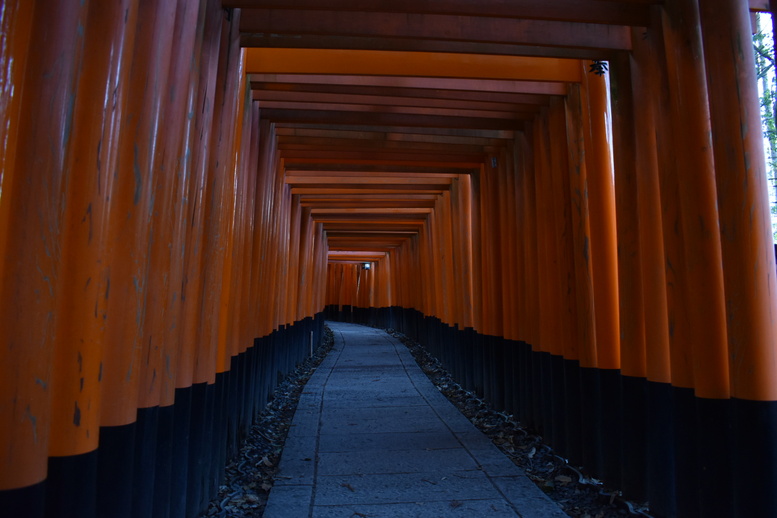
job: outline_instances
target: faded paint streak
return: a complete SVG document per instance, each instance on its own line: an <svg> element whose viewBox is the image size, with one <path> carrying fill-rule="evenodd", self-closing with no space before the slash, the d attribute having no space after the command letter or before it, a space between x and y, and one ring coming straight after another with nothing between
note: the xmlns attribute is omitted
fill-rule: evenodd
<svg viewBox="0 0 777 518"><path fill-rule="evenodd" d="M133 204L136 205L139 203L141 197L142 187L142 176L140 171L140 167L138 161L138 148L136 143L134 146L134 153L133 168L135 183L135 189L134 193Z"/></svg>
<svg viewBox="0 0 777 518"><path fill-rule="evenodd" d="M33 414L32 416L31 410L28 404L25 410L25 416L30 422L32 426L33 438L34 442L37 444L38 440L37 427L37 419Z"/></svg>

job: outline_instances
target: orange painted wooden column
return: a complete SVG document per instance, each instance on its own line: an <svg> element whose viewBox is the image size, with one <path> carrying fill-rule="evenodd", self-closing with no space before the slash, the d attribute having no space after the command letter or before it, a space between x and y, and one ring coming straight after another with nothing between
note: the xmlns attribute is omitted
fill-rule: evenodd
<svg viewBox="0 0 777 518"><path fill-rule="evenodd" d="M225 272L231 268L231 258L227 259L233 225L234 201L234 156L233 143L236 131L235 120L240 113L241 57L238 40L234 34L237 20L228 20L223 11L212 10L209 4L209 16L215 17L213 43L214 57L217 62L213 101L212 124L207 143L206 180L207 184L204 199L203 242L201 270L202 282L202 300L199 317L198 361L196 365L194 382L214 384L216 372L226 371L225 330L222 309L229 299L223 301L224 289L228 290L229 284L225 278Z"/></svg>
<svg viewBox="0 0 777 518"><path fill-rule="evenodd" d="M315 311L313 307L313 298L315 283L315 277L313 273L315 265L315 260L313 256L313 250L315 237L314 232L314 223L312 219L309 206L302 209L299 236L300 241L299 250L299 261L300 265L298 283L297 307L296 312L299 318L303 318L307 316L311 316Z"/></svg>
<svg viewBox="0 0 777 518"><path fill-rule="evenodd" d="M477 252L480 256L480 261L483 289L481 299L482 309L482 335L494 335L497 324L496 304L497 292L495 285L498 281L495 275L494 256L498 251L493 232L494 225L493 221L492 210L495 204L492 196L494 192L491 165L486 163L480 176L480 199L479 203L480 215L478 232L481 240L480 247Z"/></svg>
<svg viewBox="0 0 777 518"><path fill-rule="evenodd" d="M483 245L482 234L480 231L481 221L480 204L483 169L481 166L479 173L473 173L470 178L471 220L471 228L472 264L473 278L472 282L473 328L480 333L484 333L483 302L484 280L482 258L481 250Z"/></svg>
<svg viewBox="0 0 777 518"><path fill-rule="evenodd" d="M466 256L463 246L464 242L463 229L463 202L462 198L461 177L457 177L451 182L449 229L452 248L451 252L453 256L452 267L452 274L456 296L454 304L455 322L459 330L463 330L466 326L468 312L465 292L467 283L466 266Z"/></svg>
<svg viewBox="0 0 777 518"><path fill-rule="evenodd" d="M655 49L661 36L652 28L645 36L640 31L634 30L634 52L631 66L632 76L633 97L641 102L634 102L634 123L636 143L636 170L638 198L640 263L645 325L645 343L650 345L645 350L645 375L649 381L664 384L672 383L670 360L665 264L662 217L661 187L659 183L659 164L656 139L657 132L664 136L668 130L662 122L662 114L658 112L661 88L660 78L665 77L657 61L659 52Z"/></svg>
<svg viewBox="0 0 777 518"><path fill-rule="evenodd" d="M438 295L436 274L439 270L438 266L435 262L436 256L431 240L430 221L434 220L434 214L430 214L428 219L425 223L418 235L417 248L415 251L415 268L419 271L422 282L419 285L419 300L412 306L424 315L429 316L435 316Z"/></svg>
<svg viewBox="0 0 777 518"><path fill-rule="evenodd" d="M549 105L549 129L551 141L553 145L551 179L555 217L554 233L559 261L558 271L559 279L559 287L558 324L563 358L554 372L555 383L562 386L563 399L553 402L561 407L554 412L554 421L564 421L557 424L556 442L555 448L572 462L582 462L582 443L580 431L582 426L582 413L580 401L580 356L577 327L578 323L577 292L577 285L575 277L575 249L570 188L570 172L565 102L562 98L551 98Z"/></svg>
<svg viewBox="0 0 777 518"><path fill-rule="evenodd" d="M586 97L582 105L585 127L586 165L590 229L590 250L592 265L595 313L597 366L601 369L620 369L620 361L617 250L616 218L614 184L614 172L612 168L611 116L607 75L597 75L584 72L583 86Z"/></svg>
<svg viewBox="0 0 777 518"><path fill-rule="evenodd" d="M564 102L559 98L554 98L550 100L549 129L552 148L551 190L553 194L552 202L555 215L553 233L556 240L556 248L559 259L558 273L560 283L559 287L561 299L559 303L557 324L560 329L561 350L566 360L579 360L579 355L576 331L577 312L575 295L576 291L573 246L573 239L569 182L569 167Z"/></svg>
<svg viewBox="0 0 777 518"><path fill-rule="evenodd" d="M645 331L641 271L640 228L636 149L635 139L634 104L632 94L631 73L628 59L624 58L610 64L610 77L612 93L613 135L618 255L618 276L619 296L621 372L625 377L645 378Z"/></svg>
<svg viewBox="0 0 777 518"><path fill-rule="evenodd" d="M579 85L571 84L566 99L566 116L570 177L569 185L572 207L572 216L574 248L575 279L576 283L578 344L580 357L580 367L597 367L596 340L596 330L594 324L594 298L592 260L590 247L589 210L587 191L587 169L585 159L585 145L583 133L582 100Z"/></svg>
<svg viewBox="0 0 777 518"><path fill-rule="evenodd" d="M438 233L441 243L443 270L443 277L441 285L441 293L443 300L444 314L441 318L446 325L453 326L459 323L460 318L459 303L460 298L458 292L457 280L454 274L454 249L452 229L452 199L450 191L444 191L440 200Z"/></svg>
<svg viewBox="0 0 777 518"><path fill-rule="evenodd" d="M675 256L681 260L668 262L667 273L669 304L672 383L675 388L673 396L675 421L677 512L684 515L699 508L699 498L690 497L698 492L715 509L724 509L728 501L723 492L710 489L730 477L730 458L724 446L728 441L720 434L709 434L707 422L722 414L715 408L730 396L728 366L724 290L718 207L708 99L698 7L694 0L683 0L664 7L663 28L670 100L672 132L665 164L661 164L662 202L667 208L676 203L676 217L664 219L664 242L668 258ZM664 184L677 191L664 197ZM659 156L667 152L659 148Z"/></svg>
<svg viewBox="0 0 777 518"><path fill-rule="evenodd" d="M254 282L258 274L259 267L254 260L254 249L257 245L256 238L256 209L260 201L258 190L259 183L258 176L260 120L259 115L258 103L246 100L245 105L243 139L248 150L243 152L243 162L242 167L245 185L244 202L242 221L244 226L243 265L246 277L242 288L240 305L241 309L236 316L239 335L238 341L247 347L251 347L258 336L254 314L256 310L256 300L253 291ZM250 89L246 89L246 96L250 96Z"/></svg>
<svg viewBox="0 0 777 518"><path fill-rule="evenodd" d="M270 270L272 246L270 242L272 228L270 219L274 209L274 186L275 178L274 174L277 158L275 144L275 132L274 125L262 119L259 128L259 159L257 171L257 201L255 213L255 228L253 254L252 262L260 266L258 274L253 277L251 291L253 296L252 305L255 309L256 327L255 336L260 337L268 335L272 331L270 299Z"/></svg>
<svg viewBox="0 0 777 518"><path fill-rule="evenodd" d="M604 426L608 433L607 442L621 447L610 453L604 478L628 488L634 496L644 498L646 463L646 416L647 398L644 314L639 241L639 209L637 184L634 115L629 56L622 54L609 64L609 71L612 112L613 152L617 229L617 252L619 299L620 369L617 387L611 386L604 389L605 394L620 390L620 402L608 397L604 403Z"/></svg>
<svg viewBox="0 0 777 518"><path fill-rule="evenodd" d="M248 317L252 312L249 304L251 280L254 270L251 261L256 195L257 174L255 169L258 149L258 129L255 125L254 114L254 103L251 98L251 91L247 84L247 76L241 72L240 75L244 84L241 88L240 116L241 126L236 141L238 158L235 165L237 169L237 183L236 192L237 200L235 218L235 236L236 242L234 256L236 263L237 274L232 276L230 288L235 295L229 314L230 321L228 335L228 341L234 344L232 348L237 355L252 347L255 336L251 331L252 325Z"/></svg>
<svg viewBox="0 0 777 518"><path fill-rule="evenodd" d="M176 328L180 308L179 289L182 276L182 256L176 252L183 247L184 231L182 227L185 216L182 209L186 186L185 178L177 169L185 160L184 138L188 109L187 96L191 81L190 67L185 63L187 56L191 56L195 45L198 11L198 5L180 2L175 14L174 44L169 61L169 79L164 92L159 127L164 129L164 140L155 147L155 205L151 228L149 268L145 303L147 308L143 327L138 409L172 405L174 401L175 370L164 366L174 366L178 354L179 336L171 330Z"/></svg>
<svg viewBox="0 0 777 518"><path fill-rule="evenodd" d="M314 259L314 276L316 288L314 294L314 302L316 311L321 312L325 309L326 303L326 277L327 267L328 247L322 223L316 223L314 242L315 246Z"/></svg>
<svg viewBox="0 0 777 518"><path fill-rule="evenodd" d="M635 498L646 499L644 490L647 459L646 444L647 410L646 355L645 324L640 256L640 231L636 144L630 63L628 55L622 55L609 65L611 90L615 183L618 253L618 268L621 366L619 379L621 399L615 412L605 408L605 415L614 414L617 420L612 419L605 425L619 435L613 441L620 444L620 454L612 455L607 475L614 483L618 483Z"/></svg>
<svg viewBox="0 0 777 518"><path fill-rule="evenodd" d="M680 220L685 261L682 281L686 295L687 323L676 322L676 327L688 324L691 334L687 336L689 344L680 344L674 339L671 346L688 347L687 355L676 360L690 363L687 367L678 364L678 370L688 370L686 383L695 388L696 396L706 398L727 398L729 394L725 309L723 294L723 278L714 165L704 63L697 57L702 55L698 8L693 0L681 0L665 10L664 33L672 106L673 139L678 152L675 158L675 171L680 207ZM673 360L673 382L676 386L675 374L682 376L682 372L676 372Z"/></svg>
<svg viewBox="0 0 777 518"><path fill-rule="evenodd" d="M722 1L702 3L702 23L710 100L718 201L720 214L725 283L729 354L731 360L731 388L733 397L759 401L777 401L777 359L774 354L777 299L773 243L762 140L760 129L759 96L756 86L753 53L738 49L749 49L751 29L748 8L739 2ZM737 91L736 101L731 100L731 91Z"/></svg>
<svg viewBox="0 0 777 518"><path fill-rule="evenodd" d="M112 186L111 199L111 214L106 252L110 267L106 325L106 349L103 370L104 379L103 386L105 400L113 402L103 409L101 421L102 426L120 426L133 423L136 415L142 345L141 341L145 310L149 253L149 235L154 206L154 176L158 171L155 148L162 145L163 133L156 131L161 121L163 102L161 92L165 89L171 49L175 6L165 8L158 4L150 3L139 9L135 51L128 87L130 94L120 137L118 170Z"/></svg>
<svg viewBox="0 0 777 518"><path fill-rule="evenodd" d="M65 209L60 217L63 224L60 267L63 273L55 288L58 300L55 316L57 326L54 367L52 373L52 438L49 455L53 457L66 457L94 451L98 446L101 400L101 383L105 325L109 264L104 260L107 225L111 208L111 173L115 170L120 118L128 92L125 85L132 53L133 32L137 6L132 1L112 6L91 4L83 43L85 54L79 77L72 118L73 135L64 172L69 179L65 193ZM115 95L115 103L106 106L96 103L94 99L105 99ZM93 501L81 505L94 506ZM51 481L54 486L62 480Z"/></svg>
<svg viewBox="0 0 777 518"><path fill-rule="evenodd" d="M519 238L516 231L516 222L510 217L511 207L515 203L510 189L509 177L512 173L513 161L506 146L500 146L494 153L496 160L495 189L494 193L499 232L497 236L500 246L498 268L498 281L501 293L498 306L500 321L496 339L493 340L493 353L495 388L494 406L504 409L512 399L514 392L513 382L514 378L511 345L509 341L513 336L512 330L515 312L512 302L515 296L514 266L511 260Z"/></svg>
<svg viewBox="0 0 777 518"><path fill-rule="evenodd" d="M710 104L722 251L731 395L735 403L734 468L732 477L734 488L734 511L742 515L764 516L777 514L777 498L769 489L777 480L775 436L777 432L777 358L775 354L777 339L777 291L773 242L761 127L759 95L756 83L750 16L746 5L739 2L721 0L712 2L699 2ZM711 509L718 502L702 502L702 510ZM719 491L712 480L710 491Z"/></svg>
<svg viewBox="0 0 777 518"><path fill-rule="evenodd" d="M522 132L515 136L515 145L517 149L516 174L515 182L516 186L516 198L515 217L521 238L518 242L518 247L516 251L516 265L517 280L516 287L520 287L517 297L516 306L516 320L517 334L516 339L527 344L531 343L528 336L530 321L528 313L528 302L529 292L528 287L529 279L527 272L528 254L527 250L530 246L528 241L529 235L527 231L527 216L526 175L531 174L530 161L531 155L526 135Z"/></svg>
<svg viewBox="0 0 777 518"><path fill-rule="evenodd" d="M76 28L86 26L87 6L77 2L61 2L33 13L30 6L12 2L3 5L0 22L4 30L1 54L4 81L0 95L3 139L0 203L0 306L0 327L3 331L0 348L2 415L0 438L4 447L0 457L0 490L25 488L42 482L47 476L47 458L50 437L59 431L51 429L51 375L54 365L55 315L58 300L55 290L62 272L59 266L62 228L60 214L68 178L65 173L71 147L73 111L83 38ZM37 515L42 512L43 492L34 488L19 493L20 507L9 510ZM27 48L32 34L40 45ZM72 419L75 413L75 400L70 407Z"/></svg>
<svg viewBox="0 0 777 518"><path fill-rule="evenodd" d="M593 221L593 212L599 209L610 215L612 200L609 196L611 177L608 160L601 158L588 158L592 153L603 152L609 157L609 149L602 133L606 114L603 104L601 84L592 95L577 84L568 85L568 93L566 97L567 126L572 214L577 307L577 323L580 360L578 380L580 384L579 399L581 414L581 456L584 464L600 477L605 470L605 449L602 422L603 418L602 379L605 372L614 373L613 363L617 358L617 341L604 339L605 346L599 347L600 326L611 334L617 318L617 297L613 300L611 278L600 279L598 290L596 273L603 269L606 276L616 276L616 270L607 270L604 265L614 266L614 250L610 250L608 236L612 222L599 217ZM593 138L592 126L588 123L592 112L604 119L596 124L597 139ZM616 305L615 313L599 317L599 312L611 309L612 304ZM590 175L600 175L598 187L591 186ZM595 241L595 231L605 235L603 240ZM602 254L602 264L596 266L597 260ZM591 98L595 100L593 109L589 108ZM604 298L601 308L597 302ZM599 143L592 148L594 142Z"/></svg>
<svg viewBox="0 0 777 518"><path fill-rule="evenodd" d="M645 364L648 398L646 437L646 482L644 490L645 498L650 500L659 512L671 512L674 498L674 448L666 443L666 437L671 437L671 390L672 377L670 356L667 293L666 261L663 232L666 205L661 198L664 186L660 185L659 163L667 165L659 160L657 135L664 144L671 141L671 128L664 113L669 111L664 85L667 72L659 59L664 53L660 24L656 23L648 30L633 30L633 51L631 62L633 97L641 101L634 103L634 122L636 142L636 167L640 232L639 240L645 326Z"/></svg>
<svg viewBox="0 0 777 518"><path fill-rule="evenodd" d="M218 252L223 258L221 288L218 301L214 301L218 312L217 338L219 357L216 373L223 373L230 369L231 360L241 352L241 346L236 340L233 332L234 314L240 311L241 288L244 284L242 262L242 227L244 220L244 215L241 211L244 193L242 164L243 142L244 135L243 130L244 104L248 99L246 94L247 80L244 72L245 56L239 45L239 40L236 34L239 14L232 14L232 20L225 23L225 32L232 37L225 43L228 47L228 60L225 80L229 86L225 90L224 107L222 116L224 127L221 138L223 151L218 163L223 164L222 169L215 168L217 174L223 178L224 186L222 193L221 213L219 217L219 231Z"/></svg>
<svg viewBox="0 0 777 518"><path fill-rule="evenodd" d="M211 372L215 372L216 351L205 332L211 325L210 317L203 321L204 292L206 288L205 262L206 258L206 232L208 212L208 200L212 195L212 187L209 181L209 169L211 161L215 100L216 78L218 73L222 18L216 15L210 0L206 0L205 18L201 51L201 62L199 70L196 107L193 113L194 127L189 142L191 157L191 177L188 198L186 252L182 293L181 336L182 346L175 388L189 388L194 384L209 381Z"/></svg>
<svg viewBox="0 0 777 518"><path fill-rule="evenodd" d="M460 177L459 184L461 196L461 203L462 233L459 238L462 240L461 249L461 259L463 262L463 281L464 311L465 311L463 323L466 328L475 328L474 299L474 292L473 283L474 274L473 257L474 253L473 248L472 234L473 230L473 213L472 180L470 175L464 175Z"/></svg>
<svg viewBox="0 0 777 518"><path fill-rule="evenodd" d="M540 304L539 306L540 289L537 252L538 247L537 226L536 185L535 187L536 176L534 171L536 158L531 141L524 148L524 158L525 162L523 180L524 230L525 234L524 243L524 272L525 286L524 309L526 316L524 338L525 342L531 346L532 350L539 351L541 337Z"/></svg>
<svg viewBox="0 0 777 518"><path fill-rule="evenodd" d="M0 148L0 272L5 272L5 263L10 254L6 253L9 236L9 228L12 223L10 209L10 194L13 190L19 133L19 127L21 120L22 98L21 93L24 83L33 24L34 4L21 0L5 2L4 7L0 14L0 31L4 36L4 43L0 50Z"/></svg>
<svg viewBox="0 0 777 518"><path fill-rule="evenodd" d="M286 293L286 305L285 309L286 317L286 324L291 325L295 323L300 316L297 312L297 303L300 296L298 287L299 281L300 259L300 238L299 234L302 224L302 208L300 204L298 195L291 195L289 210L290 212L290 225L288 247L288 258L287 262L288 272L285 279L286 284L283 289Z"/></svg>
<svg viewBox="0 0 777 518"><path fill-rule="evenodd" d="M548 125L549 121L548 110L544 108L542 114L536 120L533 134L536 148L535 157L536 170L535 190L537 202L537 259L539 278L541 283L539 293L541 336L540 349L553 355L562 355L559 319L560 313L560 288L559 259L555 234L556 216L553 207L555 194L552 190L553 167L550 156L556 152L552 150Z"/></svg>

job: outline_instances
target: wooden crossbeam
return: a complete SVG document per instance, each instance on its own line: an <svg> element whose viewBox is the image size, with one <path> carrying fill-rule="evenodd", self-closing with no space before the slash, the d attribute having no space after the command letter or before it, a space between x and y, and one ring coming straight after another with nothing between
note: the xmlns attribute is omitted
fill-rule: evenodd
<svg viewBox="0 0 777 518"><path fill-rule="evenodd" d="M577 82L581 81L581 69L577 60L571 59L479 55L475 54L444 54L440 53L322 49L281 49L247 48L246 53L245 72L249 74L293 74L376 75L391 76L532 81Z"/></svg>
<svg viewBox="0 0 777 518"><path fill-rule="evenodd" d="M474 2L467 0L375 0L368 2L353 0L328 0L324 2L317 0L225 0L221 3L226 7L240 7L246 9L281 9L310 10L323 8L347 12L356 11L370 11L384 13L401 13L461 15L478 17L485 16L495 16L507 18L566 21L605 24L646 26L649 22L648 3L661 3L655 0L651 2L621 2L597 0L590 0L583 2L576 0L555 0L551 2L543 0L481 0Z"/></svg>
<svg viewBox="0 0 777 518"><path fill-rule="evenodd" d="M345 37L378 37L398 39L406 38L422 40L450 40L467 42L500 43L544 47L583 48L600 50L631 49L630 27L575 21L535 20L520 18L470 16L424 13L281 9L249 9L242 13L240 27L243 45L251 46L251 34L272 35L281 35L285 34Z"/></svg>

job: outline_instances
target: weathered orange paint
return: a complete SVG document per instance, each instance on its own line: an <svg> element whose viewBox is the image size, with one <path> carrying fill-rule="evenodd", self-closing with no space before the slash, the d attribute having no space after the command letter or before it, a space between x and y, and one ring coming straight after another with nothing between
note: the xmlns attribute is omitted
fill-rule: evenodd
<svg viewBox="0 0 777 518"><path fill-rule="evenodd" d="M0 144L0 199L0 272L4 272L6 258L10 256L7 252L9 227L12 223L10 209L11 205L9 197L13 191L13 187L17 150L23 87L33 23L34 5L23 0L6 1L0 9L0 32L2 39L0 50Z"/></svg>
<svg viewBox="0 0 777 518"><path fill-rule="evenodd" d="M556 216L555 221L554 233L559 261L559 292L560 300L557 324L560 328L560 336L564 359L579 360L577 336L577 317L575 276L572 223L571 215L572 211L569 186L569 156L567 146L564 101L558 97L550 101L549 120L550 137L554 151L551 156L552 170L552 191L554 195L552 201Z"/></svg>
<svg viewBox="0 0 777 518"><path fill-rule="evenodd" d="M572 206L572 216L573 252L575 272L578 341L580 365L584 367L597 367L596 332L594 318L594 299L593 276L590 236L588 188L587 183L587 169L585 157L586 152L583 125L582 98L579 85L570 85L568 94L565 100L567 136L567 145L569 156L569 187Z"/></svg>
<svg viewBox="0 0 777 518"><path fill-rule="evenodd" d="M421 52L378 51L356 50L296 49L249 48L248 53L247 74L348 74L390 76L394 75L447 78L464 78L574 82L580 80L580 71L577 60L513 56L450 54Z"/></svg>
<svg viewBox="0 0 777 518"><path fill-rule="evenodd" d="M177 359L180 343L177 328L180 318L180 289L183 273L184 209L189 176L184 175L187 160L185 147L190 121L187 116L190 110L190 91L196 87L188 60L195 48L198 30L204 26L198 23L199 12L204 9L204 3L179 0L177 5L168 83L165 90L160 127L164 128L163 141L155 149L155 199L154 216L151 222L151 235L146 305L155 309L146 312L143 329L138 408L173 405Z"/></svg>
<svg viewBox="0 0 777 518"><path fill-rule="evenodd" d="M730 395L728 366L726 318L717 193L704 62L697 57L703 53L698 8L695 0L679 0L664 9L664 34L671 101L674 144L678 151L672 159L675 163L669 174L676 175L684 264L678 278L687 321L676 322L675 329L687 325L686 341L670 335L672 351L672 384L694 388L697 396L708 398L726 398Z"/></svg>
<svg viewBox="0 0 777 518"><path fill-rule="evenodd" d="M212 187L209 181L209 169L214 121L216 75L218 71L222 23L222 15L210 0L204 0L202 39L199 56L200 60L194 81L197 85L196 102L190 116L194 120L187 144L187 150L190 155L189 190L187 198L187 223L183 281L181 295L182 302L180 332L181 347L176 378L176 388L188 388L194 383L208 382L212 374L207 367L215 365L215 344L202 334L210 328L211 321L203 322L201 313L204 305L203 293L206 280L204 264L206 252L205 236L208 199L212 196Z"/></svg>
<svg viewBox="0 0 777 518"><path fill-rule="evenodd" d="M176 4L149 2L139 7L133 59L128 83L129 97L120 136L117 168L110 192L111 203L106 246L106 257L108 262L106 326L106 345L103 363L103 398L113 404L102 406L101 426L125 425L135 421L142 364L142 340L146 309L150 252L149 241L156 193L155 178L159 171L157 148L164 145L165 134L160 127L164 105L162 95L167 86Z"/></svg>
<svg viewBox="0 0 777 518"><path fill-rule="evenodd" d="M612 100L615 189L618 251L618 275L620 330L621 372L625 376L645 378L646 373L646 359L645 324L641 273L640 226L635 132L631 77L628 57L623 57L610 65L611 95Z"/></svg>
<svg viewBox="0 0 777 518"><path fill-rule="evenodd" d="M583 82L585 97L583 104L585 147L586 172L590 230L590 254L592 265L594 297L594 318L596 329L596 343L597 367L604 369L620 369L620 346L616 216L614 186L614 172L612 166L611 129L611 112L609 104L609 88L607 84L607 75L600 76L586 72Z"/></svg>
<svg viewBox="0 0 777 518"><path fill-rule="evenodd" d="M61 456L85 453L97 449L101 406L101 384L105 326L108 265L104 260L106 236L110 205L111 172L115 169L119 129L118 124L103 124L104 118L114 122L121 118L128 91L125 86L132 54L137 6L132 0L114 4L91 4L85 26L83 63L80 68L72 118L72 133L64 173L68 178L62 215L61 252L61 274L55 286L57 296L54 359L51 382L51 427L53 431L48 455ZM116 102L95 104L95 99L111 99Z"/></svg>
<svg viewBox="0 0 777 518"><path fill-rule="evenodd" d="M657 145L657 133L665 133L665 119L658 111L661 105L661 85L666 79L665 69L658 62L662 46L661 34L653 29L646 31L634 31L634 53L631 62L633 97L641 102L635 102L634 119L636 138L636 168L640 233L639 242L645 326L646 360L646 378L651 381L668 384L672 381L671 374L667 296L663 231L663 216Z"/></svg>
<svg viewBox="0 0 777 518"><path fill-rule="evenodd" d="M243 70L243 57L235 33L240 16L236 14L230 19L222 18L218 77L223 79L223 83L216 81L217 94L215 98L214 127L210 168L212 190L212 198L207 207L206 219L207 229L205 270L206 280L206 293L203 308L209 313L212 320L203 335L215 349L215 371L211 372L208 382L213 384L216 373L228 371L231 356L236 353L228 339L231 301L239 294L232 292L233 256L235 249L235 220L237 208L237 194L235 190L239 175L239 149L241 134L245 80Z"/></svg>
<svg viewBox="0 0 777 518"><path fill-rule="evenodd" d="M72 134L72 106L75 100L83 37L77 33L77 26L86 26L87 6L74 1L57 3L45 11L20 3L6 3L0 8L2 28L14 28L3 36L9 44L1 46L3 75L10 82L2 84L3 121L3 173L0 197L0 250L3 256L0 275L0 388L2 423L0 427L0 489L13 489L35 484L45 479L51 428L50 404L57 303L56 287L61 273L61 209L68 178L65 173ZM38 49L27 48L32 34L47 44Z"/></svg>
<svg viewBox="0 0 777 518"><path fill-rule="evenodd" d="M533 135L527 130L526 141L523 146L523 181L522 186L523 226L523 276L524 280L523 299L524 327L521 338L535 350L539 350L541 339L541 324L540 320L538 258L537 253L538 245L537 228L536 185L536 177L534 170L536 156L533 144Z"/></svg>
<svg viewBox="0 0 777 518"><path fill-rule="evenodd" d="M777 286L775 282L775 264L759 111L759 96L756 86L754 57L750 51L751 33L750 19L746 6L726 0L714 3L714 10L708 3L700 2L702 27L712 122L712 139L714 151L722 249L731 390L732 397L755 400L777 400L777 358L773 352L777 341ZM706 366L716 376L721 376L716 366ZM737 92L736 102L731 101L732 92Z"/></svg>
<svg viewBox="0 0 777 518"><path fill-rule="evenodd" d="M550 163L547 128L547 111L543 110L541 116L536 119L532 132L532 138L534 150L534 196L536 200L536 248L532 251L536 256L538 287L537 311L539 318L539 340L534 346L540 351L558 355L557 324L556 292L555 275L555 242L552 231L554 223L551 200L552 195L549 191Z"/></svg>

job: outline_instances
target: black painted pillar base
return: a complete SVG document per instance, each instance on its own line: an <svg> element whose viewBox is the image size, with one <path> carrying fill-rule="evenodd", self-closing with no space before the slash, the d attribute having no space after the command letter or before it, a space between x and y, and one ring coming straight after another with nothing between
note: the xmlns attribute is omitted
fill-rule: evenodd
<svg viewBox="0 0 777 518"><path fill-rule="evenodd" d="M155 479L159 415L159 407L138 409L135 449L136 453L134 467L133 497L132 516L136 518L144 518L153 515L153 496L157 484Z"/></svg>
<svg viewBox="0 0 777 518"><path fill-rule="evenodd" d="M45 500L45 517L50 518L89 518L97 516L96 502L98 454L96 450L85 454L61 457L50 457L48 463L48 474L45 498L40 503ZM27 516L27 510L17 514L9 514L6 516ZM6 508L0 508L0 515L6 512Z"/></svg>
<svg viewBox="0 0 777 518"><path fill-rule="evenodd" d="M675 461L673 411L673 387L669 384L652 382L648 381L647 452L647 498L652 512L657 515L667 517L675 516L676 485L675 480Z"/></svg>
<svg viewBox="0 0 777 518"><path fill-rule="evenodd" d="M565 397L564 358L559 355L550 355L550 370L553 381L551 388L551 396L552 402L551 409L552 413L551 422L551 430L554 448L563 455L566 455L567 434L568 430L567 423L567 417Z"/></svg>
<svg viewBox="0 0 777 518"><path fill-rule="evenodd" d="M175 414L175 405L159 407L156 465L155 470L155 478L156 484L153 494L153 512L151 516L155 518L168 518L170 514L171 485L173 454L173 433Z"/></svg>
<svg viewBox="0 0 777 518"><path fill-rule="evenodd" d="M699 518L699 496L698 473L697 444L698 432L696 428L696 402L693 389L687 388L673 387L673 410L675 462L676 502L678 516L685 518Z"/></svg>
<svg viewBox="0 0 777 518"><path fill-rule="evenodd" d="M622 458L621 487L625 497L631 500L641 502L647 500L646 486L647 462L647 380L639 377L621 376L622 436Z"/></svg>
<svg viewBox="0 0 777 518"><path fill-rule="evenodd" d="M598 369L600 382L601 420L602 439L601 448L602 469L600 477L609 485L618 486L621 481L622 448L621 441L622 412L621 375L619 370L611 369Z"/></svg>
<svg viewBox="0 0 777 518"><path fill-rule="evenodd" d="M733 408L731 400L696 398L697 418L697 453L699 477L699 516L705 518L722 518L736 515L733 505L734 497L733 493L734 481L732 474L734 445L733 440Z"/></svg>
<svg viewBox="0 0 777 518"><path fill-rule="evenodd" d="M733 475L735 507L738 516L749 517L777 517L777 458L777 401L754 401L738 399L732 399L734 418L734 452Z"/></svg>
<svg viewBox="0 0 777 518"><path fill-rule="evenodd" d="M603 451L602 408L602 396L600 370L596 368L581 367L580 371L581 377L581 393L582 429L583 452L584 466L597 477L601 477L604 469Z"/></svg>
<svg viewBox="0 0 777 518"><path fill-rule="evenodd" d="M40 482L40 483L22 488L9 490L0 491L0 509L6 516L13 517L20 516L18 517L26 516L30 518L43 518L45 513L46 491L46 482Z"/></svg>
<svg viewBox="0 0 777 518"><path fill-rule="evenodd" d="M114 516L118 518L130 518L132 506L132 486L135 455L135 438L137 423L132 423L124 426L108 427L100 427L100 445L98 451L97 498L97 516Z"/></svg>
<svg viewBox="0 0 777 518"><path fill-rule="evenodd" d="M563 375L565 396L565 412L567 416L566 441L566 445L565 454L571 464L579 466L583 464L583 449L582 436L580 432L582 428L582 420L581 395L580 391L581 383L580 365L578 360L569 360L565 359L563 367L564 371Z"/></svg>

